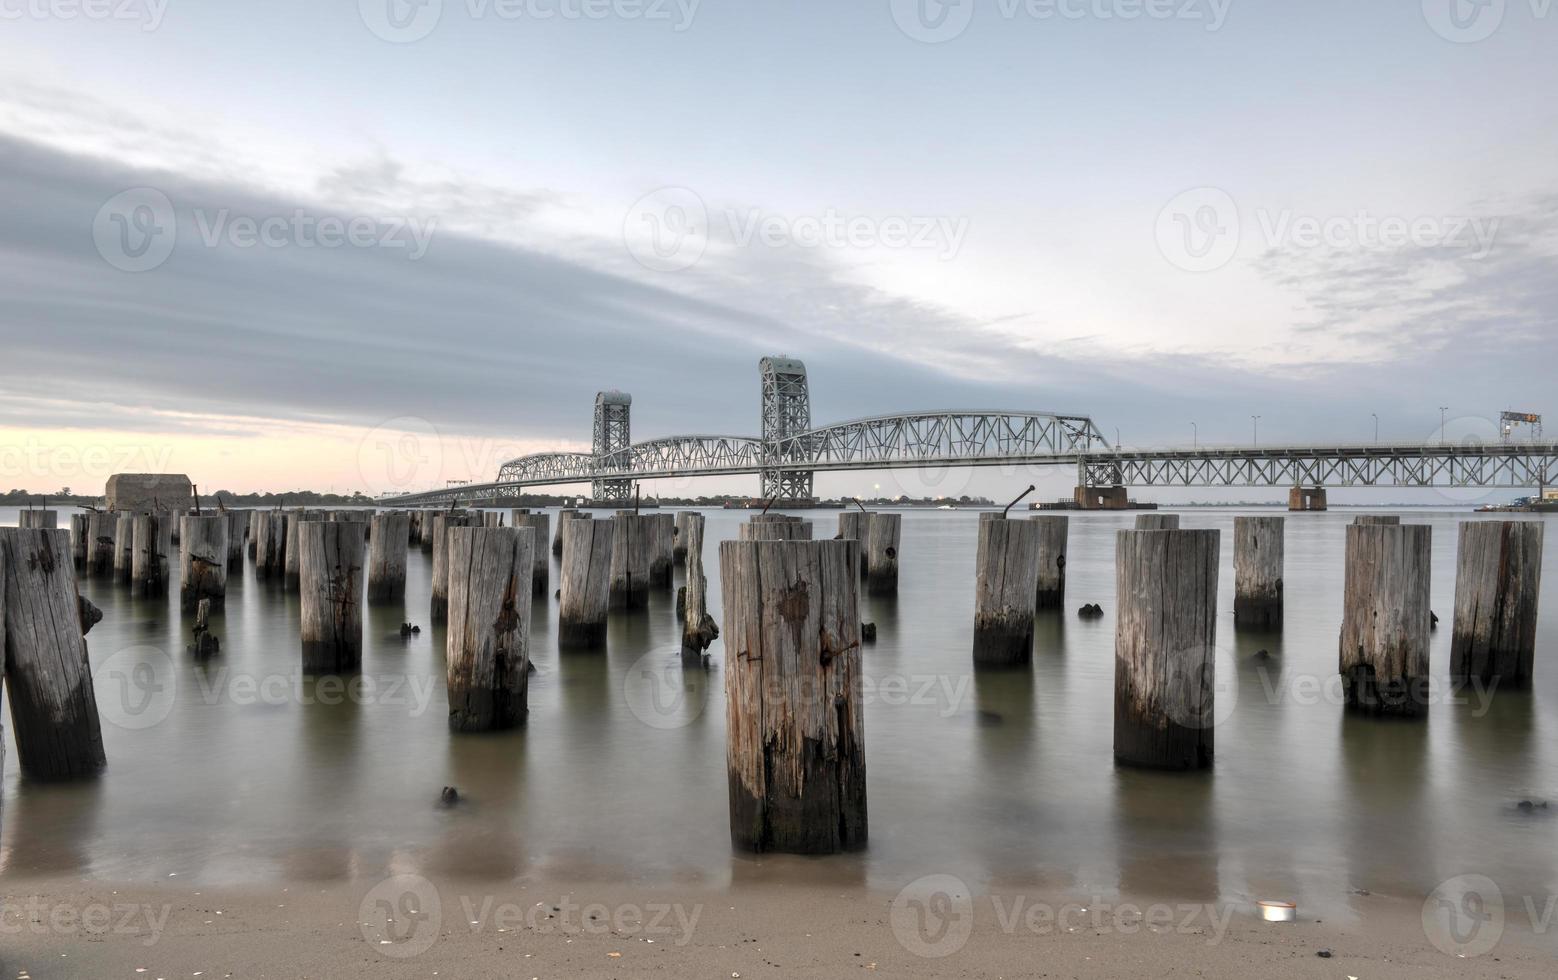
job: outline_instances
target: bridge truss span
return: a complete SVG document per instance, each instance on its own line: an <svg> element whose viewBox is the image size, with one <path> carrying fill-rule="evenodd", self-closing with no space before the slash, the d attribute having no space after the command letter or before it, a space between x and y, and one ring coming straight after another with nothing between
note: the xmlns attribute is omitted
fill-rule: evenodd
<svg viewBox="0 0 1558 980"><path fill-rule="evenodd" d="M809 470L892 468L923 465L984 465L1029 462L1069 462L1085 454L1109 447L1089 417L1039 412L972 411L962 410L888 415L853 420L811 430L778 440L777 457L786 469Z"/></svg>
<svg viewBox="0 0 1558 980"><path fill-rule="evenodd" d="M1122 452L1089 455L1079 461L1079 485L1091 487L1126 486L1153 487L1350 487L1357 486L1526 488L1550 486L1558 481L1558 443L1496 443L1465 445L1441 445L1298 447Z"/></svg>

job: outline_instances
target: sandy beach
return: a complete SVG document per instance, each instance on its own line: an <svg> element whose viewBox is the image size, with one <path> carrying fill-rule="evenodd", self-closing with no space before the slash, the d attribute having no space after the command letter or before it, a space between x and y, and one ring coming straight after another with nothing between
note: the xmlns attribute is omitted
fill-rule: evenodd
<svg viewBox="0 0 1558 980"><path fill-rule="evenodd" d="M1333 924L1301 914L1294 924L1263 923L1250 908L1143 899L1099 902L1061 894L891 895L858 888L784 884L714 890L628 887L598 882L431 882L409 875L367 883L300 883L264 888L195 888L176 882L118 886L67 880L8 881L0 976L35 980L74 977L172 980L177 977L593 977L826 978L874 974L893 977L1296 977L1335 980L1441 977L1535 978L1552 976L1552 941L1516 927L1504 928L1492 948L1464 958L1435 949L1424 928L1421 903L1387 896L1357 896L1355 924Z"/></svg>

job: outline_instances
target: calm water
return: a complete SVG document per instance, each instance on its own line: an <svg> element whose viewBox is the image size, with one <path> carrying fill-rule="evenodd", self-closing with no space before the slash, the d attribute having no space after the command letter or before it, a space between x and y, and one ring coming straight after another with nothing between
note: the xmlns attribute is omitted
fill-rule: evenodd
<svg viewBox="0 0 1558 980"><path fill-rule="evenodd" d="M1346 510L1288 517L1286 630L1280 635L1236 634L1232 628L1232 510L1186 510L1185 525L1223 529L1215 772L1165 775L1117 769L1112 760L1113 534L1131 515L1071 515L1067 613L1041 620L1031 671L982 673L969 665L976 512L906 512L900 592L895 601L862 597L862 617L879 625L879 641L864 651L871 846L862 854L799 862L734 856L727 839L722 646L707 671L682 667L672 593L654 594L648 613L613 617L607 651L558 655L553 587L533 606L529 727L517 733L453 737L446 731L442 630L428 624L430 554L413 551L405 606L369 609L361 690L353 698L297 677L299 600L279 585L256 581L251 565L230 582L226 611L213 622L224 649L210 664L194 664L175 599L138 600L127 587L92 579L81 586L106 616L88 637L110 766L101 779L62 787L21 781L8 743L0 866L7 875L68 874L103 880L182 878L210 884L376 877L390 870L505 878L534 872L718 885L795 874L889 888L931 871L957 874L990 888L1037 884L1106 895L1118 891L1199 898L1289 895L1307 907L1342 910L1352 889L1419 896L1451 874L1485 873L1514 895L1551 892L1558 862L1558 821L1517 812L1517 800L1558 797L1558 667L1554 585L1544 595L1535 691L1434 706L1426 723L1357 720L1342 713L1334 687ZM1451 510L1410 514L1434 526L1434 675L1447 673L1456 524L1472 515ZM710 600L719 619L717 546L747 514L708 512ZM469 802L450 810L434 805L441 786L456 785ZM1091 600L1109 611L1102 621L1078 621L1074 608ZM836 512L809 514L832 537ZM405 640L396 628L407 618L424 628Z"/></svg>

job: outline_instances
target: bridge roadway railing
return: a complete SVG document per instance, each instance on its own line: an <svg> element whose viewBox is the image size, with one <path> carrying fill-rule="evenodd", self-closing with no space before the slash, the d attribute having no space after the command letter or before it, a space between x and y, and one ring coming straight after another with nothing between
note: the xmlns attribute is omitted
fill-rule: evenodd
<svg viewBox="0 0 1558 980"><path fill-rule="evenodd" d="M1084 455L1078 462L1078 481L1081 486L1180 487L1348 487L1355 486L1537 488L1558 484L1558 442L1511 442L1478 444L1311 446L1279 446L1255 448L1209 448L1174 450L1119 450Z"/></svg>

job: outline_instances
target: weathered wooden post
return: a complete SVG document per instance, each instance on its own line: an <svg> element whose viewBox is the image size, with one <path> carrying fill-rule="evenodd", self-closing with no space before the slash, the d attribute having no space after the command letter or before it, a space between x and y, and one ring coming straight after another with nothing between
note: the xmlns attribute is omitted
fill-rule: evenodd
<svg viewBox="0 0 1558 980"><path fill-rule="evenodd" d="M373 516L369 535L370 549L367 583L368 601L372 603L396 602L404 599L406 580L410 527L410 518L404 514L386 513Z"/></svg>
<svg viewBox="0 0 1558 980"><path fill-rule="evenodd" d="M502 515L501 511L482 511L481 516L482 520L478 526L489 528L496 528L502 526Z"/></svg>
<svg viewBox="0 0 1558 980"><path fill-rule="evenodd" d="M249 524L246 542L246 549L250 558L257 561L258 545L261 535L261 525L267 519L265 510L261 509L249 510Z"/></svg>
<svg viewBox="0 0 1558 980"><path fill-rule="evenodd" d="M528 648L532 587L530 582L537 539L533 528L467 527L450 529L447 549L450 574L447 658L448 721L451 732L476 732L509 729L523 724L527 716Z"/></svg>
<svg viewBox="0 0 1558 980"><path fill-rule="evenodd" d="M1339 643L1339 665L1346 708L1372 714L1413 717L1425 714L1428 708L1431 551L1431 528L1426 525L1355 524L1346 528L1344 614Z"/></svg>
<svg viewBox="0 0 1558 980"><path fill-rule="evenodd" d="M866 575L867 593L874 595L892 594L897 592L901 525L901 515L875 512L871 515L865 552L868 569Z"/></svg>
<svg viewBox="0 0 1558 980"><path fill-rule="evenodd" d="M284 544L282 565L285 584L288 590L298 588L301 575L301 524L308 521L319 522L325 519L324 511L301 510L291 514L286 523L286 535Z"/></svg>
<svg viewBox="0 0 1558 980"><path fill-rule="evenodd" d="M649 582L654 587L668 588L673 584L674 560L675 516L667 513L647 514L650 556Z"/></svg>
<svg viewBox="0 0 1558 980"><path fill-rule="evenodd" d="M648 584L650 565L650 523L647 517L618 513L612 519L610 607L613 611L647 608L648 603Z"/></svg>
<svg viewBox="0 0 1558 980"><path fill-rule="evenodd" d="M286 515L279 511L267 511L261 513L260 528L260 537L256 545L256 555L255 562L257 577L264 578L284 575L285 567Z"/></svg>
<svg viewBox="0 0 1558 980"><path fill-rule="evenodd" d="M551 539L550 518L546 513L533 513L516 509L511 513L511 525L516 528L529 527L535 534L535 546L532 550L533 560L533 569L531 578L533 595L545 595L549 585L550 560L548 550Z"/></svg>
<svg viewBox="0 0 1558 980"><path fill-rule="evenodd" d="M0 529L0 646L4 653L4 673L19 763L25 776L41 780L59 780L97 773L106 765L93 681L81 619L81 605L66 532L58 529Z"/></svg>
<svg viewBox="0 0 1558 980"><path fill-rule="evenodd" d="M361 524L357 522L311 522L302 522L300 568L302 669L305 673L334 674L356 671L361 665L363 568L366 543Z"/></svg>
<svg viewBox="0 0 1558 980"><path fill-rule="evenodd" d="M1031 659L1038 588L1041 541L1045 530L1036 520L1009 520L998 514L978 522L977 537L973 660L978 665L1003 666L1028 663Z"/></svg>
<svg viewBox="0 0 1558 980"><path fill-rule="evenodd" d="M230 510L224 513L228 523L228 547L227 562L229 569L241 569L243 564L245 537L250 521L250 512L246 510ZM176 515L169 525L178 523Z"/></svg>
<svg viewBox="0 0 1558 980"><path fill-rule="evenodd" d="M594 648L605 644L612 572L612 554L615 524L591 519L590 515L576 513L559 524L563 542L559 607L559 646L566 648Z"/></svg>
<svg viewBox="0 0 1558 980"><path fill-rule="evenodd" d="M738 526L738 540L813 540L813 525L799 516L771 514L760 514L752 517L749 521Z"/></svg>
<svg viewBox="0 0 1558 980"><path fill-rule="evenodd" d="M1354 525L1363 526L1397 526L1401 524L1401 518L1397 515L1361 515L1354 518Z"/></svg>
<svg viewBox="0 0 1558 980"><path fill-rule="evenodd" d="M1220 535L1218 530L1177 530L1117 531L1116 566L1118 619L1115 648L1114 752L1117 761L1126 765L1179 770L1211 767L1213 758L1216 614Z"/></svg>
<svg viewBox="0 0 1558 980"><path fill-rule="evenodd" d="M1468 521L1460 524L1450 672L1452 681L1480 680L1486 685L1524 690L1532 685L1544 533L1541 521Z"/></svg>
<svg viewBox="0 0 1558 980"><path fill-rule="evenodd" d="M553 554L560 557L563 553L563 528L568 520L579 518L590 519L591 515L580 513L577 509L564 508L559 510L558 521L552 545Z"/></svg>
<svg viewBox="0 0 1558 980"><path fill-rule="evenodd" d="M1234 560L1235 578L1234 616L1236 628L1275 629L1282 626L1284 615L1284 580L1285 518L1281 516L1241 516L1235 518L1234 536L1235 544Z"/></svg>
<svg viewBox="0 0 1558 980"><path fill-rule="evenodd" d="M58 525L58 511L50 509L23 509L18 512L18 527L26 529L56 529Z"/></svg>
<svg viewBox="0 0 1558 980"><path fill-rule="evenodd" d="M857 540L860 544L860 570L863 577L868 573L869 557L867 550L871 512L857 510L840 512L838 519L838 539Z"/></svg>
<svg viewBox="0 0 1558 980"><path fill-rule="evenodd" d="M685 601L683 616L682 653L701 656L719 635L719 629L707 607L707 586L703 556L703 545L705 518L701 513L685 512L679 516L680 543L683 547L686 572Z"/></svg>
<svg viewBox="0 0 1558 980"><path fill-rule="evenodd" d="M133 574L134 536L134 513L119 513L117 517L115 532L113 570L113 576L116 581L123 583L131 583Z"/></svg>
<svg viewBox="0 0 1558 980"><path fill-rule="evenodd" d="M677 565L684 565L687 551L686 536L686 527L693 516L702 516L693 511L678 511L674 518L674 527L673 562Z"/></svg>
<svg viewBox="0 0 1558 980"><path fill-rule="evenodd" d="M132 534L133 546L132 581L141 595L150 597L166 594L168 587L168 574L172 552L172 514L139 514L134 517Z"/></svg>
<svg viewBox="0 0 1558 980"><path fill-rule="evenodd" d="M1153 513L1136 515L1134 529L1141 530L1171 530L1180 528L1180 515L1174 514Z"/></svg>
<svg viewBox="0 0 1558 980"><path fill-rule="evenodd" d="M225 589L227 578L227 520L219 516L185 516L180 517L180 605L185 612L195 611L201 598L210 598L214 606L222 606L225 601Z"/></svg>
<svg viewBox="0 0 1558 980"><path fill-rule="evenodd" d="M848 541L722 541L720 557L726 650L727 754L731 836L736 847L760 852L831 853L864 847L868 836L858 597L857 545Z"/></svg>
<svg viewBox="0 0 1558 980"><path fill-rule="evenodd" d="M1069 518L1064 516L1037 516L1027 519L1039 528L1037 588L1036 608L1040 610L1060 609L1064 606L1065 592L1065 574L1069 532Z"/></svg>
<svg viewBox="0 0 1558 980"><path fill-rule="evenodd" d="M87 562L89 535L89 513L70 514L70 523L69 530L73 562L76 569L84 575L87 567Z"/></svg>
<svg viewBox="0 0 1558 980"><path fill-rule="evenodd" d="M113 571L118 515L108 512L93 512L88 516L87 561L87 575L94 577L110 576Z"/></svg>
<svg viewBox="0 0 1558 980"><path fill-rule="evenodd" d="M430 620L435 623L447 622L448 594L447 535L451 520L461 520L439 512L431 517L430 528L432 551Z"/></svg>

